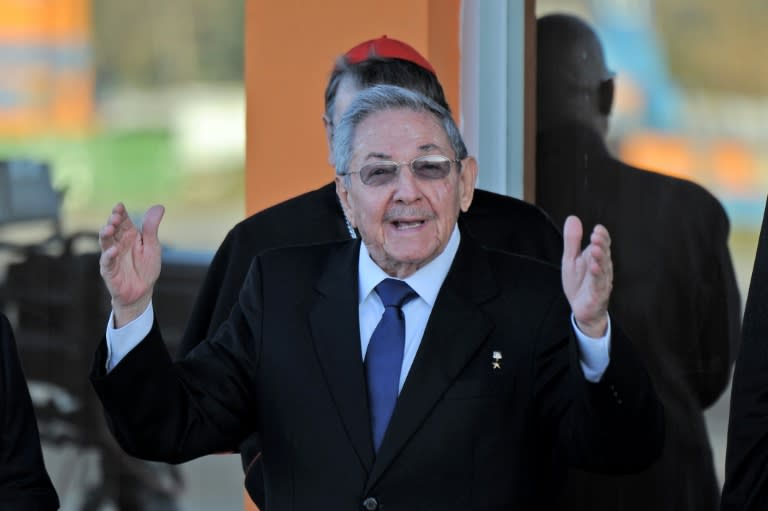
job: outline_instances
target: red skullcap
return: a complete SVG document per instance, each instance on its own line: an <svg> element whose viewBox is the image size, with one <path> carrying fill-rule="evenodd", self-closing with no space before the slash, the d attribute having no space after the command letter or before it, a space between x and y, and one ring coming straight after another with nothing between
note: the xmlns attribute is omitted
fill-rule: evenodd
<svg viewBox="0 0 768 511"><path fill-rule="evenodd" d="M379 38L366 41L357 45L344 54L344 58L348 64L356 64L367 60L372 57L390 58L394 58L408 61L417 65L433 74L436 74L435 70L427 60L411 46L403 42L396 39L391 39L384 35Z"/></svg>

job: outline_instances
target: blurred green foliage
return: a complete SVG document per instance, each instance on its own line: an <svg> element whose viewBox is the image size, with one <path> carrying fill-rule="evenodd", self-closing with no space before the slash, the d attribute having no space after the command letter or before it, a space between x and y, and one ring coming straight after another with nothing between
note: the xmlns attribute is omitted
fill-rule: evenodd
<svg viewBox="0 0 768 511"><path fill-rule="evenodd" d="M137 131L133 132L108 132L85 137L36 137L12 141L0 140L0 159L27 158L46 161L52 166L55 187L65 191L65 207L73 209L97 208L107 210L117 200L136 202L143 204L155 197L174 198L178 195L180 175L173 152L169 133L161 131Z"/></svg>

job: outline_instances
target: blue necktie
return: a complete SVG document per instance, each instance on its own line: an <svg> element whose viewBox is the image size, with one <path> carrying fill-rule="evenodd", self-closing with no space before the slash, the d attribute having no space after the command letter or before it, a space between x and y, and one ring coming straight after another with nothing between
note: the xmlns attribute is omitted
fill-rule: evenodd
<svg viewBox="0 0 768 511"><path fill-rule="evenodd" d="M405 335L405 321L401 308L405 303L418 296L405 282L393 279L384 279L375 289L386 308L370 339L365 358L365 363L374 447L377 452L391 417L398 395L399 381L403 358Z"/></svg>

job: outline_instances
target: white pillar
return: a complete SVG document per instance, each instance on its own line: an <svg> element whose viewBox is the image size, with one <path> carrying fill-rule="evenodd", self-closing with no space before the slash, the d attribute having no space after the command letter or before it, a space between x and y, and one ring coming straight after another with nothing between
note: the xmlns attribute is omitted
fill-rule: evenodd
<svg viewBox="0 0 768 511"><path fill-rule="evenodd" d="M478 157L480 171L477 185L484 189L522 198L523 194L524 100L524 55L525 3L521 0L462 0L461 39L461 115L462 131L470 152Z"/></svg>

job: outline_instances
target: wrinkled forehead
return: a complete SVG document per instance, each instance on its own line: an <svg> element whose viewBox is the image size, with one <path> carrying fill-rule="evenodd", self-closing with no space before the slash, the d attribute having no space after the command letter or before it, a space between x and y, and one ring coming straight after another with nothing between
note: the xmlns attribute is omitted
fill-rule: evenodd
<svg viewBox="0 0 768 511"><path fill-rule="evenodd" d="M369 155L391 158L415 157L421 154L426 154L436 152L450 156L452 151L449 139L442 125L434 114L425 110L415 110L405 107L383 109L370 113L359 122L354 132L353 145L353 151L356 155L364 158Z"/></svg>

